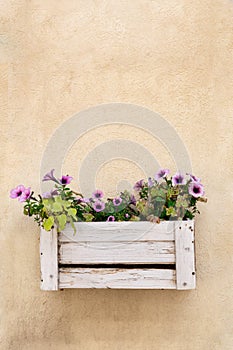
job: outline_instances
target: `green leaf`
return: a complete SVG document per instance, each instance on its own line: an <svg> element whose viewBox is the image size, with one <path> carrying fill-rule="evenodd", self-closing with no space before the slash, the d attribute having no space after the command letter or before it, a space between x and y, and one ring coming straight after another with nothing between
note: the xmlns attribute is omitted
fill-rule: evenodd
<svg viewBox="0 0 233 350"><path fill-rule="evenodd" d="M136 216L132 216L130 219L130 221L140 221L140 218Z"/></svg>
<svg viewBox="0 0 233 350"><path fill-rule="evenodd" d="M153 200L157 202L165 202L165 199L161 197L157 196L159 197L155 197Z"/></svg>
<svg viewBox="0 0 233 350"><path fill-rule="evenodd" d="M43 199L42 201L45 206L47 206L49 204L49 200L47 199Z"/></svg>
<svg viewBox="0 0 233 350"><path fill-rule="evenodd" d="M44 221L43 226L46 231L50 231L54 223L54 218L55 217L51 216L49 217Z"/></svg>
<svg viewBox="0 0 233 350"><path fill-rule="evenodd" d="M49 199L43 199L43 201L42 202L44 206L47 210L51 210L51 207L53 203L53 199L51 198Z"/></svg>
<svg viewBox="0 0 233 350"><path fill-rule="evenodd" d="M84 213L83 216L85 218L86 222L91 222L93 220L94 216L90 213Z"/></svg>
<svg viewBox="0 0 233 350"><path fill-rule="evenodd" d="M70 223L74 231L74 235L75 235L77 230L76 229L76 228L72 219L71 218Z"/></svg>
<svg viewBox="0 0 233 350"><path fill-rule="evenodd" d="M173 207L168 207L170 208L166 208L166 215L171 216L175 216L176 214L175 208Z"/></svg>
<svg viewBox="0 0 233 350"><path fill-rule="evenodd" d="M60 203L60 205L63 201L60 195L59 196L55 196L54 199L56 203Z"/></svg>
<svg viewBox="0 0 233 350"><path fill-rule="evenodd" d="M56 217L58 221L58 226L59 230L64 230L65 226L66 226L67 218L65 214L62 214Z"/></svg>
<svg viewBox="0 0 233 350"><path fill-rule="evenodd" d="M74 219L76 219L77 210L74 208L69 208L68 211L68 215L72 217Z"/></svg>
<svg viewBox="0 0 233 350"><path fill-rule="evenodd" d="M106 210L109 214L113 214L115 211L114 207L110 206L112 207L110 207Z"/></svg>
<svg viewBox="0 0 233 350"><path fill-rule="evenodd" d="M176 202L170 199L167 201L167 206L170 207L174 207Z"/></svg>
<svg viewBox="0 0 233 350"><path fill-rule="evenodd" d="M62 212L63 210L63 208L61 204L60 203L54 202L52 205L52 211L55 212Z"/></svg>
<svg viewBox="0 0 233 350"><path fill-rule="evenodd" d="M23 210L24 215L29 215L28 210L25 206L24 208L24 212Z"/></svg>

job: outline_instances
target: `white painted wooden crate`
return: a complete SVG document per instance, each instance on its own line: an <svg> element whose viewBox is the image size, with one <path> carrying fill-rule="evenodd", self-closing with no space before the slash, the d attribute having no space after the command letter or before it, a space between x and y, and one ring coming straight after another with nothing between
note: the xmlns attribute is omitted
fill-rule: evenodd
<svg viewBox="0 0 233 350"><path fill-rule="evenodd" d="M75 235L71 226L67 226L63 232L59 233L54 229L49 232L42 229L40 237L41 271L41 290L55 290L67 288L107 288L130 289L176 289L183 290L194 289L196 280L195 275L194 228L194 221L162 222L158 224L147 222L115 222L75 223L77 231Z"/></svg>

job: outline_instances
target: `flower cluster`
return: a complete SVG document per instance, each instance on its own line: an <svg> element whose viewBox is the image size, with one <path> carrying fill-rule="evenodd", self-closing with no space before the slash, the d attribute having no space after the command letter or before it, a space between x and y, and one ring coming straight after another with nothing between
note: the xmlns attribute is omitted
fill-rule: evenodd
<svg viewBox="0 0 233 350"><path fill-rule="evenodd" d="M153 179L149 178L147 182L143 180L138 181L133 188L138 192L137 208L140 210L140 220L149 220L157 222L160 220L182 220L193 219L196 213L199 213L196 204L197 201L208 201L204 197L204 188L199 178L191 174L183 174L178 172L169 178L170 169L160 169L155 175Z"/></svg>
<svg viewBox="0 0 233 350"><path fill-rule="evenodd" d="M204 189L200 179L191 174L187 174L177 173L169 178L170 169L160 169L153 178L150 177L147 181L143 179L136 182L134 186L134 194L127 191L122 192L114 198L105 198L104 193L100 190L95 190L90 198L84 198L82 194L76 192L68 187L73 179L70 175L63 176L59 179L55 177L53 169L43 177L43 181L52 181L54 185L50 192L46 192L36 198L30 188L26 188L22 185L18 186L10 192L10 198L17 198L21 202L25 202L24 209L24 214L34 217L35 221L45 229L49 230L55 225L62 231L68 222L73 226L75 221L132 221L147 220L155 222L162 220L184 220L191 219L199 212L196 206L197 201L205 201L204 194Z"/></svg>
<svg viewBox="0 0 233 350"><path fill-rule="evenodd" d="M22 185L18 185L16 188L12 189L10 193L10 197L13 199L18 198L19 201L22 202L26 201L29 198L31 193L30 188L26 188Z"/></svg>

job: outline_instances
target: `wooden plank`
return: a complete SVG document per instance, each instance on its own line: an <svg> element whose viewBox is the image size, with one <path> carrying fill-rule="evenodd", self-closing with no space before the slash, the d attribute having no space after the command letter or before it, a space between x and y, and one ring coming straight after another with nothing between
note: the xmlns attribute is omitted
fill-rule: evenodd
<svg viewBox="0 0 233 350"><path fill-rule="evenodd" d="M194 221L183 221L181 222L176 222L175 227L175 238L176 260L176 267L177 289L182 290L195 289L196 283L195 261L194 246Z"/></svg>
<svg viewBox="0 0 233 350"><path fill-rule="evenodd" d="M59 250L59 263L64 264L98 264L103 263L107 264L120 263L134 264L155 263L160 264L175 263L175 245L173 241L157 242L152 241L148 242L127 242L123 243L111 242L85 242L81 243L73 242L61 244Z"/></svg>
<svg viewBox="0 0 233 350"><path fill-rule="evenodd" d="M58 259L57 255L58 251L57 246L57 233L56 228L48 232L41 228L40 235L40 253L41 275L41 290L58 290Z"/></svg>
<svg viewBox="0 0 233 350"><path fill-rule="evenodd" d="M123 289L176 289L176 271L169 269L162 270L158 269L150 269L144 268L140 269L98 268L99 269L91 268L60 268L59 273L59 288L100 288Z"/></svg>
<svg viewBox="0 0 233 350"><path fill-rule="evenodd" d="M94 222L92 223L82 222L75 223L77 232L74 235L74 229L69 224L61 234L60 232L58 238L60 242L92 242L113 241L111 242L120 241L147 241L151 240L162 241L170 241L175 239L174 232L174 222L162 222L158 224L154 223L146 222Z"/></svg>

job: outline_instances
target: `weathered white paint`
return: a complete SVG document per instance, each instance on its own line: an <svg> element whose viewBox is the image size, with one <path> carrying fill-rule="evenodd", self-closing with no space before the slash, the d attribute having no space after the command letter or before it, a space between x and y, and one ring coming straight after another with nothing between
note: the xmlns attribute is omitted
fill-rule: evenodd
<svg viewBox="0 0 233 350"><path fill-rule="evenodd" d="M41 276L41 290L58 290L58 260L57 237L57 233L56 228L48 232L41 228L40 235L40 254Z"/></svg>
<svg viewBox="0 0 233 350"><path fill-rule="evenodd" d="M176 289L176 274L175 270L167 269L151 269L143 268L139 269L99 268L61 268L59 274L59 288L99 288L128 289Z"/></svg>
<svg viewBox="0 0 233 350"><path fill-rule="evenodd" d="M77 231L75 234L71 225L67 225L64 231L59 234L58 238L60 242L100 242L105 241L112 242L119 241L123 242L142 241L171 241L175 239L174 232L174 222L165 222L165 221L158 224L149 222L95 222L91 223L83 222L74 223Z"/></svg>
<svg viewBox="0 0 233 350"><path fill-rule="evenodd" d="M109 264L116 263L139 264L154 263L162 264L175 263L175 248L174 241L164 241L159 242L153 241L143 242L134 242L85 242L79 243L75 242L65 243L61 244L59 250L59 263L64 264L92 264L105 263Z"/></svg>
<svg viewBox="0 0 233 350"><path fill-rule="evenodd" d="M194 235L194 221L183 221L181 222L164 222L157 224L147 222L119 223L76 223L78 231L74 237L72 229L68 226L62 234L57 234L56 229L49 232L41 230L41 240L40 244L41 254L41 290L56 290L60 288L111 288L166 289L170 288L185 289L195 289ZM141 267L123 268L115 267L88 267L87 264L121 264L130 265L134 264L141 265ZM176 264L176 270L151 268L144 266L144 264ZM69 264L80 264L84 267L70 268ZM58 275L58 262L67 266L62 266Z"/></svg>
<svg viewBox="0 0 233 350"><path fill-rule="evenodd" d="M191 289L195 289L196 285L195 259L194 246L194 221L183 221L181 222L177 222L175 226L175 236L176 258L176 271L177 285L177 289L184 290Z"/></svg>

